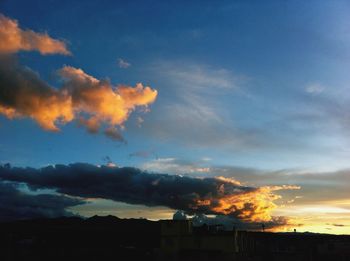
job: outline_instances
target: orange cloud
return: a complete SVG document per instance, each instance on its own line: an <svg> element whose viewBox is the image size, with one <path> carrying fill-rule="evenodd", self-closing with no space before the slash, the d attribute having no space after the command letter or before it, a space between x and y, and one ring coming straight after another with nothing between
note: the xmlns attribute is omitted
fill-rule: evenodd
<svg viewBox="0 0 350 261"><path fill-rule="evenodd" d="M114 87L107 81L100 81L78 69L68 66L64 66L59 72L65 82L64 89L66 92L70 93L74 108L79 111L83 111L90 114L94 117L94 124L98 121L106 122L113 126L114 125L122 125L126 120L131 112L138 106L146 106L154 102L157 96L157 90L152 90L149 86L145 87L140 83L133 88L129 86L120 86Z"/></svg>
<svg viewBox="0 0 350 261"><path fill-rule="evenodd" d="M240 191L236 193L228 193L225 190L225 184L230 183L234 185L241 186L236 180L229 181L231 179L219 177L218 180L225 182L218 190L220 192L218 196L211 198L201 199L197 201L197 206L193 207L208 208L213 214L222 214L236 217L246 222L268 222L273 220L271 213L277 206L274 201L281 198L281 196L273 193L274 191L283 190L289 190L300 189L300 186L266 186L253 189Z"/></svg>
<svg viewBox="0 0 350 261"><path fill-rule="evenodd" d="M157 96L157 91L147 86L145 87L140 83L134 87L128 86L113 86L110 82L99 80L85 73L83 70L67 66L58 71L63 80L63 86L59 89L53 88L39 78L37 74L29 69L20 66L8 59L7 61L1 61L0 66L0 81L2 85L0 92L0 113L11 119L25 117L35 120L43 129L51 131L59 131L58 125L62 125L77 119L81 125L86 126L90 133L97 133L102 125L107 125L105 132L106 135L114 139L123 140L118 131L117 126L122 127L132 111L139 107L145 107L154 102Z"/></svg>
<svg viewBox="0 0 350 261"><path fill-rule="evenodd" d="M70 53L66 46L65 42L51 38L50 36L45 33L37 33L31 30L24 30L20 29L17 21L0 14L0 53L4 53L8 54L15 53L19 51L30 51L35 50L39 51L42 55L53 54L58 54L69 55Z"/></svg>
<svg viewBox="0 0 350 261"><path fill-rule="evenodd" d="M61 93L52 88L48 88L44 90L34 90L26 86L21 88L19 93L15 94L16 95L11 102L12 103L9 107L7 104L0 104L0 113L11 119L15 118L28 117L33 119L43 128L47 130L55 131L59 130L56 125L58 122L64 124L74 119L74 114L70 97L67 95Z"/></svg>

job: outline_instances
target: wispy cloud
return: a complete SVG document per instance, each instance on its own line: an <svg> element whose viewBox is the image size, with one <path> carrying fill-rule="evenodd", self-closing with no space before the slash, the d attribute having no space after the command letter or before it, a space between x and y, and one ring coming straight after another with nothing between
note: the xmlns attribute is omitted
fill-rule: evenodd
<svg viewBox="0 0 350 261"><path fill-rule="evenodd" d="M118 67L121 68L125 69L130 67L131 65L130 63L126 61L121 58L118 58L117 63L118 63Z"/></svg>
<svg viewBox="0 0 350 261"><path fill-rule="evenodd" d="M317 94L322 93L325 89L325 88L322 84L318 83L310 83L312 84L308 84L305 88L305 91L308 93L313 94Z"/></svg>
<svg viewBox="0 0 350 261"><path fill-rule="evenodd" d="M177 174L181 175L199 173L206 173L210 172L210 168L205 164L199 164L195 162L185 161L186 160L181 160L174 158L159 158L152 160L145 163L142 166L143 169L154 172L165 173Z"/></svg>
<svg viewBox="0 0 350 261"><path fill-rule="evenodd" d="M222 68L217 68L203 64L199 64L183 61L181 62L164 62L154 65L154 69L161 71L164 77L171 79L180 88L186 88L190 90L200 90L205 91L206 88L208 91L212 89L227 89L238 88L239 83L243 77L234 75L230 70Z"/></svg>
<svg viewBox="0 0 350 261"><path fill-rule="evenodd" d="M278 186L285 184L293 184L303 186L297 195L288 195L285 202L289 204L298 205L324 204L350 209L350 202L348 198L348 186L350 179L350 171L346 169L337 171L325 172L316 172L307 170L297 169L265 170L254 168L246 168L237 166L221 165L216 165L212 162L208 162L201 160L195 161L183 160L175 158L158 158L142 164L141 168L151 171L176 174L202 178L205 177L217 177L219 176L240 181L240 183L250 186L269 186L273 185Z"/></svg>
<svg viewBox="0 0 350 261"><path fill-rule="evenodd" d="M241 130L235 127L231 117L234 106L230 107L230 112L223 106L222 99L242 94L240 85L245 82L245 77L236 75L230 70L222 68L217 68L203 64L198 64L191 62L181 61L183 62L159 62L151 65L148 73L158 79L159 85L164 86L164 93L162 103L158 104L158 110L162 112L159 116L155 115L147 122L143 124L143 130L150 135L159 139L171 141L175 141L187 146L210 147L214 145L227 147L256 146L255 134L249 130Z"/></svg>

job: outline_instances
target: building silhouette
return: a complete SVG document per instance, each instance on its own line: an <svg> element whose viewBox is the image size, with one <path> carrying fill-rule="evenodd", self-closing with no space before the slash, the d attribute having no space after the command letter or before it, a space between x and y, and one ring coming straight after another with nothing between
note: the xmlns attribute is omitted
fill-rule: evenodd
<svg viewBox="0 0 350 261"><path fill-rule="evenodd" d="M281 260L288 261L296 260L304 261L337 260L346 261L350 260L350 237L322 234L298 233L295 232L289 233L254 232L237 230L225 231L222 226L211 226L205 225L198 227L193 226L191 220L161 220L161 260L195 260L199 258L203 260L270 260Z"/></svg>

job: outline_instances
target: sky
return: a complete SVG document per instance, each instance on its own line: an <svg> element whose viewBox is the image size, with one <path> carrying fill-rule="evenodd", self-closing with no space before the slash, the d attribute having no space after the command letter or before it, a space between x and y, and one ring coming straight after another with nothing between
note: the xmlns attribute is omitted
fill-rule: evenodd
<svg viewBox="0 0 350 261"><path fill-rule="evenodd" d="M350 4L346 1L152 1L37 1L1 0L0 8L0 164L11 163L0 169L2 192L0 208L9 209L8 197L27 205L40 195L54 206L63 199L62 208L55 215L73 213L84 216L112 214L121 217L171 218L177 209L192 215L198 212L211 215L230 215L246 224L266 222L277 223L275 230L288 231L292 230L342 234L350 234L349 156L350 96L348 89L350 57ZM119 179L100 182L102 187L89 186L89 179L106 179L94 174L114 171L116 175L133 175L130 166L140 177L139 187L146 190L137 198L128 197L139 190L123 192ZM141 199L150 191L164 195L197 195L185 204L170 200L165 202L152 196L148 202ZM62 168L46 169L57 164L68 168L63 173L87 173L71 184L59 178ZM41 174L44 181L36 183L24 175L32 167L30 175ZM168 191L152 189L162 183L154 175L159 175ZM188 185L188 192L178 190L178 183ZM20 173L18 178L10 177L9 173ZM22 208L18 216L27 214ZM254 210L246 211L249 203Z"/></svg>

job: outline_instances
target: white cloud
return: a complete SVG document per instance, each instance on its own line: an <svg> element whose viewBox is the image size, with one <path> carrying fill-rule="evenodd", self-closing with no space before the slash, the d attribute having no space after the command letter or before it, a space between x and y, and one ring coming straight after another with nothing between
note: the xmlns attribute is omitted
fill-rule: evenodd
<svg viewBox="0 0 350 261"><path fill-rule="evenodd" d="M195 174L206 173L210 172L210 168L208 166L201 164L199 164L192 162L181 160L174 158L159 158L145 163L142 165L142 169L149 171L162 173L179 174L177 175L188 174Z"/></svg>
<svg viewBox="0 0 350 261"><path fill-rule="evenodd" d="M325 88L322 84L318 83L313 83L308 85L307 85L305 89L306 92L312 94L317 94L322 93L325 89Z"/></svg>
<svg viewBox="0 0 350 261"><path fill-rule="evenodd" d="M118 58L117 63L118 61L118 67L121 68L125 69L131 66L131 64L125 60L121 59L123 58Z"/></svg>
<svg viewBox="0 0 350 261"><path fill-rule="evenodd" d="M158 103L158 111L162 111L162 115L153 115L153 119L143 125L143 129L158 139L169 140L175 140L189 146L205 147L214 145L216 146L220 145L232 148L248 143L253 146L249 140L250 138L255 139L249 132L236 129L231 116L234 106L228 108L223 104L222 99L235 95L242 95L239 85L244 82L242 77L237 75L225 68L217 68L203 64L199 64L183 61L182 63L178 62L160 62L150 65L149 74L154 75L157 80L156 85L163 86L162 95L162 103Z"/></svg>
<svg viewBox="0 0 350 261"><path fill-rule="evenodd" d="M230 70L223 68L217 68L203 64L199 64L188 62L162 62L154 65L153 67L156 71L160 71L163 75L163 76L172 81L180 87L185 88L190 90L199 89L203 90L207 88L212 89L228 89L237 88L239 83L245 77L234 75Z"/></svg>

